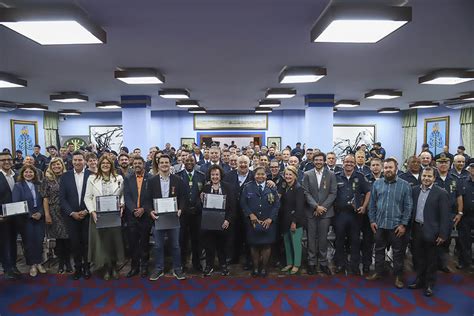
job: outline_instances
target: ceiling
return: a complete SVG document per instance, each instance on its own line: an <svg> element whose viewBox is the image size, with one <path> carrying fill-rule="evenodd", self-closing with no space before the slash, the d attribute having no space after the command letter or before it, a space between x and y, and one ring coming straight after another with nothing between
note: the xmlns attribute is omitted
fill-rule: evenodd
<svg viewBox="0 0 474 316"><path fill-rule="evenodd" d="M452 86L418 85L418 77L438 68L474 68L474 0L412 0L407 4L413 8L412 22L375 44L310 43L310 29L329 1L325 0L145 0L136 1L98 0L57 1L35 0L0 0L0 5L12 6L45 3L74 3L82 8L107 32L108 42L102 45L80 45L42 46L0 25L0 71L9 72L28 80L28 88L0 89L0 100L48 104L51 110L66 109L78 109L82 111L95 111L95 101L120 100L121 95L152 95L152 110L176 109L174 101L158 97L159 88L188 88L192 99L197 99L207 110L252 110L269 87L293 87L297 89L297 97L282 101L281 109L304 109L304 94L335 94L336 99L354 99L362 101L358 110L374 110L384 107L394 106L406 109L411 102L422 100L440 100L456 97L465 92L474 90L474 81ZM166 84L138 86L125 84L113 78L116 67L157 67L165 76ZM278 84L278 74L284 65L295 66L321 66L327 68L328 75L317 83L284 85ZM49 101L49 95L60 91L79 91L89 96L90 100L87 104L61 104ZM365 100L362 95L370 90L383 88L401 89L404 97L393 100Z"/></svg>

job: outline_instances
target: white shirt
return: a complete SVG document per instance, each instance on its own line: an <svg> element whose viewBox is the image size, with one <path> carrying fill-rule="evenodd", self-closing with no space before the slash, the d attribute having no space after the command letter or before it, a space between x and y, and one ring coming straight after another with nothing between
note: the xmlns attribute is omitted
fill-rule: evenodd
<svg viewBox="0 0 474 316"><path fill-rule="evenodd" d="M10 170L10 174L8 174L2 169L0 169L0 173L1 171L5 177L7 181L11 191L13 191L14 184L15 184L14 174L15 173Z"/></svg>
<svg viewBox="0 0 474 316"><path fill-rule="evenodd" d="M170 183L170 177L164 177L160 175L160 182L161 188L162 198L167 198L169 197Z"/></svg>
<svg viewBox="0 0 474 316"><path fill-rule="evenodd" d="M317 179L318 185L318 187L320 187L323 173L323 169L320 170L322 171L318 171L316 170L318 169L314 168Z"/></svg>
<svg viewBox="0 0 474 316"><path fill-rule="evenodd" d="M239 172L238 175L239 186L242 186L244 184L246 177L247 179L248 173L248 171L245 175L241 175Z"/></svg>
<svg viewBox="0 0 474 316"><path fill-rule="evenodd" d="M80 172L78 174L74 168L74 175L75 181L79 204L81 203L82 190L83 186L84 178L84 169Z"/></svg>

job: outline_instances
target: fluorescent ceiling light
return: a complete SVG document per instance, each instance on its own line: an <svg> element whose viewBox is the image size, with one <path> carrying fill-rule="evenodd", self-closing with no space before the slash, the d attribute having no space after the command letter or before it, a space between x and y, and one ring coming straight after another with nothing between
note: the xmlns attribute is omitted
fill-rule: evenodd
<svg viewBox="0 0 474 316"><path fill-rule="evenodd" d="M266 91L265 98L268 99L274 99L291 98L295 96L296 95L296 91L295 89L287 88L271 88Z"/></svg>
<svg viewBox="0 0 474 316"><path fill-rule="evenodd" d="M464 101L474 101L474 92L473 92L460 96L460 99Z"/></svg>
<svg viewBox="0 0 474 316"><path fill-rule="evenodd" d="M82 10L75 6L69 5L58 5L34 6L35 5L22 8L0 8L0 23L6 27L42 45L84 44L97 44L106 42L106 32L91 21Z"/></svg>
<svg viewBox="0 0 474 316"><path fill-rule="evenodd" d="M365 94L365 98L370 99L380 99L384 100L397 98L402 96L402 92L388 89L375 89Z"/></svg>
<svg viewBox="0 0 474 316"><path fill-rule="evenodd" d="M50 95L50 100L53 101L65 103L72 103L85 102L89 101L88 96L82 95L76 92L61 92L58 94L54 95Z"/></svg>
<svg viewBox="0 0 474 316"><path fill-rule="evenodd" d="M185 89L163 89L159 91L159 96L169 99L189 99L190 95L189 91L188 91Z"/></svg>
<svg viewBox="0 0 474 316"><path fill-rule="evenodd" d="M206 113L206 110L204 108L200 107L198 108L194 108L188 109L188 113L195 114L202 114Z"/></svg>
<svg viewBox="0 0 474 316"><path fill-rule="evenodd" d="M182 108L199 108L199 102L195 100L179 100L177 101L176 102L176 106Z"/></svg>
<svg viewBox="0 0 474 316"><path fill-rule="evenodd" d="M375 43L379 41L412 20L412 13L411 7L400 7L375 4L343 3L332 3L325 9L316 22L311 31L311 41L316 42L364 43Z"/></svg>
<svg viewBox="0 0 474 316"><path fill-rule="evenodd" d="M391 114L400 112L400 109L398 108L384 108L380 109L376 112L383 114Z"/></svg>
<svg viewBox="0 0 474 316"><path fill-rule="evenodd" d="M155 69L149 68L128 68L115 71L114 75L116 79L120 80L128 84L160 84L165 82L164 76Z"/></svg>
<svg viewBox="0 0 474 316"><path fill-rule="evenodd" d="M59 116L60 115L69 116L76 116L81 115L81 112L80 111L71 109L72 110L62 110L58 111Z"/></svg>
<svg viewBox="0 0 474 316"><path fill-rule="evenodd" d="M9 112L17 109L17 103L15 103L13 102L0 100L0 112Z"/></svg>
<svg viewBox="0 0 474 316"><path fill-rule="evenodd" d="M107 109L121 109L122 107L120 103L121 102L113 101L104 101L96 103L96 108Z"/></svg>
<svg viewBox="0 0 474 316"><path fill-rule="evenodd" d="M428 84L449 85L453 85L463 83L469 81L474 80L474 71L468 71L464 69L442 69L440 70L434 71L424 76L419 77L418 82L421 84Z"/></svg>
<svg viewBox="0 0 474 316"><path fill-rule="evenodd" d="M412 109L416 109L431 108L435 108L439 106L439 104L438 102L426 101L418 101L409 105L409 108Z"/></svg>
<svg viewBox="0 0 474 316"><path fill-rule="evenodd" d="M353 100L340 100L336 102L335 105L336 108L351 108L356 107L360 105L360 102Z"/></svg>
<svg viewBox="0 0 474 316"><path fill-rule="evenodd" d="M46 111L48 110L48 106L40 104L32 103L27 103L23 104L19 104L18 106L18 109L36 111Z"/></svg>
<svg viewBox="0 0 474 316"><path fill-rule="evenodd" d="M256 107L255 109L255 113L271 113L273 111L272 108L260 107Z"/></svg>
<svg viewBox="0 0 474 316"><path fill-rule="evenodd" d="M281 105L281 101L274 99L264 99L259 101L259 107L270 108L275 108L280 106Z"/></svg>
<svg viewBox="0 0 474 316"><path fill-rule="evenodd" d="M284 67L279 75L279 82L283 84L290 83L306 83L315 82L327 75L327 72L325 68L317 67Z"/></svg>
<svg viewBox="0 0 474 316"><path fill-rule="evenodd" d="M7 88L26 87L27 85L27 81L22 79L20 79L11 74L2 72L0 72L0 88Z"/></svg>

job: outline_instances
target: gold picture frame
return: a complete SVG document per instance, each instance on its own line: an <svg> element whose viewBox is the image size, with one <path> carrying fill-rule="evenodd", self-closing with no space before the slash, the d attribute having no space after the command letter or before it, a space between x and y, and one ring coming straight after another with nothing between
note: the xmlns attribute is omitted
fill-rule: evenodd
<svg viewBox="0 0 474 316"><path fill-rule="evenodd" d="M15 155L16 150L21 150L24 157L32 154L33 152L34 145L38 143L38 132L37 121L16 120L12 119L10 120L11 126L11 134L12 150L12 154Z"/></svg>
<svg viewBox="0 0 474 316"><path fill-rule="evenodd" d="M444 116L440 117L428 118L424 119L424 135L423 140L424 144L428 144L430 150L433 154L435 156L443 152L443 146L449 146L449 132L450 116Z"/></svg>

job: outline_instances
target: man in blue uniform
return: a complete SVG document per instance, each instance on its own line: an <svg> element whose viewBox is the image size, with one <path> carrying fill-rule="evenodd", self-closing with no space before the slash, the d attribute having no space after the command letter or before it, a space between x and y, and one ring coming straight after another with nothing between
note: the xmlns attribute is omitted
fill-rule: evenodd
<svg viewBox="0 0 474 316"><path fill-rule="evenodd" d="M469 168L469 177L462 180L460 184L463 203L463 208L462 212L458 212L458 215L462 217L458 225L459 235L459 239L461 246L461 253L459 258L459 262L457 266L458 269L463 269L470 268L472 263L472 243L471 232L474 227L474 163L470 163Z"/></svg>
<svg viewBox="0 0 474 316"><path fill-rule="evenodd" d="M400 178L406 181L413 187L413 186L417 186L421 184L420 174L421 172L421 161L419 157L415 156L410 156L407 163L407 168L408 170L404 173L400 175Z"/></svg>

